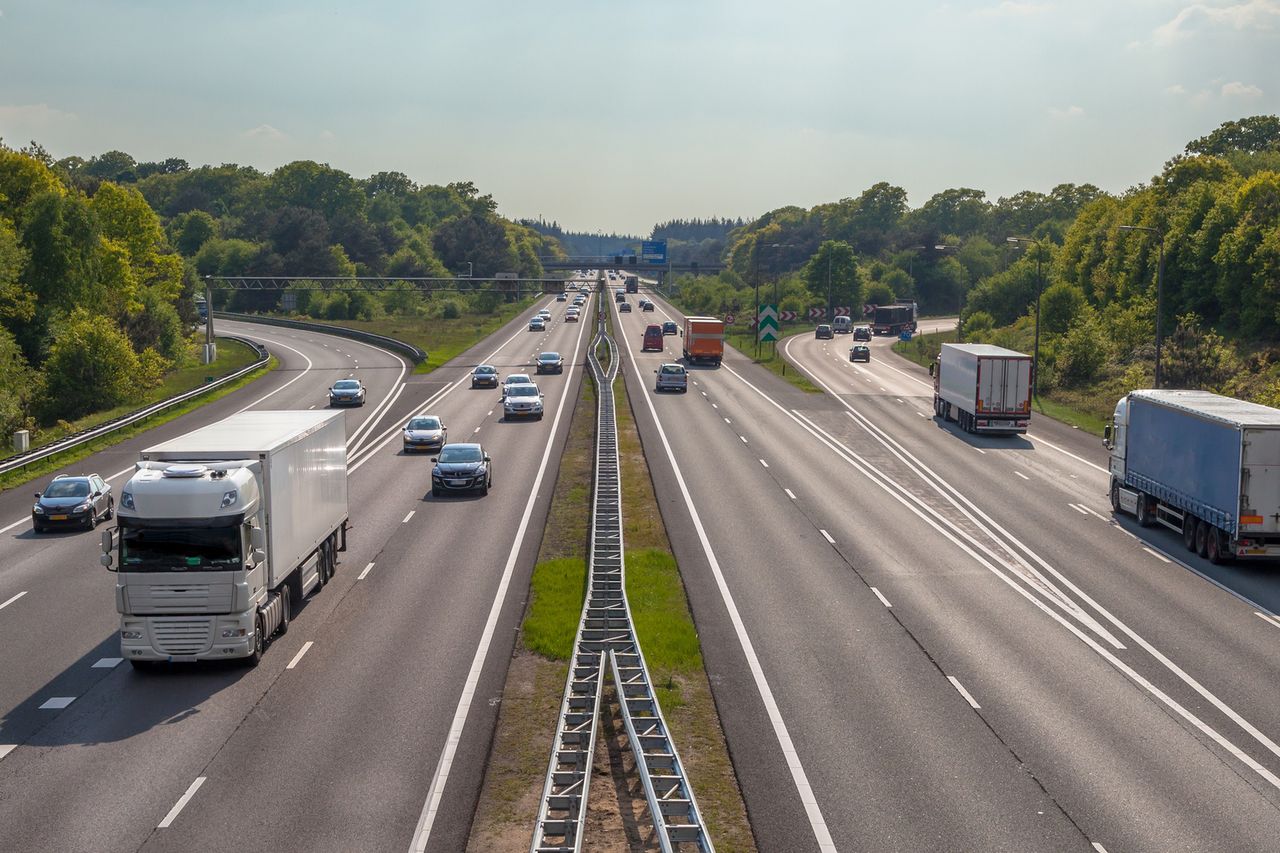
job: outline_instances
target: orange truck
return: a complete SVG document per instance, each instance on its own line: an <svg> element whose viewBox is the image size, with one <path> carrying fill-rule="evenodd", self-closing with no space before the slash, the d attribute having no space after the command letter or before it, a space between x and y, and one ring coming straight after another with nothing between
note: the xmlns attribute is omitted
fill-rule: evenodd
<svg viewBox="0 0 1280 853"><path fill-rule="evenodd" d="M709 317L686 317L682 331L683 345L683 355L686 362L692 364L700 361L709 362L717 366L721 363L724 351L725 325L720 319Z"/></svg>

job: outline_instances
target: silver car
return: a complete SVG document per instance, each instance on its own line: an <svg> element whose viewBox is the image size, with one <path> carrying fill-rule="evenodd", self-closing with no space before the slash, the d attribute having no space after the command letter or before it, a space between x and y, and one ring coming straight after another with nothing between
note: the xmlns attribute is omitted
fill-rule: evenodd
<svg viewBox="0 0 1280 853"><path fill-rule="evenodd" d="M437 416L420 415L412 418L407 422L403 432L403 449L405 453L421 450L438 450L445 444L447 433L447 428Z"/></svg>
<svg viewBox="0 0 1280 853"><path fill-rule="evenodd" d="M530 375L526 373L513 373L505 377L502 387L502 392L501 396L505 398L509 386L518 385L535 384Z"/></svg>
<svg viewBox="0 0 1280 853"><path fill-rule="evenodd" d="M676 363L668 363L660 366L655 372L656 376L655 391L660 392L665 390L678 391L683 393L687 392L688 375L683 365Z"/></svg>
<svg viewBox="0 0 1280 853"><path fill-rule="evenodd" d="M540 421L544 416L543 396L536 385L532 384L508 386L503 401L503 411L504 419L525 418L534 418Z"/></svg>

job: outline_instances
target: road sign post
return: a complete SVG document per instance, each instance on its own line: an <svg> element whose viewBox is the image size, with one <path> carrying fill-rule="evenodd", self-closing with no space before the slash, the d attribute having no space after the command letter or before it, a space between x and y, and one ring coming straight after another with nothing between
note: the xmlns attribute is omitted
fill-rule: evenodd
<svg viewBox="0 0 1280 853"><path fill-rule="evenodd" d="M758 342L776 342L779 336L779 324L777 306L770 304L761 304L758 308L758 315L757 330Z"/></svg>

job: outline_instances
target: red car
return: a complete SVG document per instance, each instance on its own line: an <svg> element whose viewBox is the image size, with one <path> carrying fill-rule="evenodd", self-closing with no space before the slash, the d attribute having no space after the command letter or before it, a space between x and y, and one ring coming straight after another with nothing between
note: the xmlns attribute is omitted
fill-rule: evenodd
<svg viewBox="0 0 1280 853"><path fill-rule="evenodd" d="M643 340L642 351L662 351L664 347L662 326L655 324L649 324L644 331Z"/></svg>

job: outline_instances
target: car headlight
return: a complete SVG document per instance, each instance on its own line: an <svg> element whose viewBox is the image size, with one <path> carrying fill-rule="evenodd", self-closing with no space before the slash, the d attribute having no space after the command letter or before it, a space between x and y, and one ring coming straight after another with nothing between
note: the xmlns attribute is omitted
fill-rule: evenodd
<svg viewBox="0 0 1280 853"><path fill-rule="evenodd" d="M33 506L33 513L39 515L45 514L45 509L40 505L38 504Z"/></svg>
<svg viewBox="0 0 1280 853"><path fill-rule="evenodd" d="M123 491L121 495L121 504L122 508L131 510L135 509L134 498L130 491Z"/></svg>
<svg viewBox="0 0 1280 853"><path fill-rule="evenodd" d="M76 513L80 513L88 511L91 507L91 502L87 501L77 506L72 511Z"/></svg>

